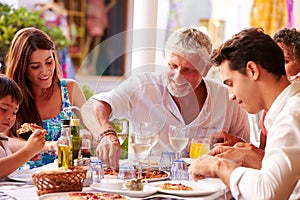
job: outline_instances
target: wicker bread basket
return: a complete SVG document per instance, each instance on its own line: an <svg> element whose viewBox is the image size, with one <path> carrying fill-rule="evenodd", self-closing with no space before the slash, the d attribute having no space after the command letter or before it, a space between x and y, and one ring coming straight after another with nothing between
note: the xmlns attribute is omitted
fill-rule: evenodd
<svg viewBox="0 0 300 200"><path fill-rule="evenodd" d="M75 166L73 167L65 168L61 168L54 170L46 170L34 173L32 175L33 182L37 188L37 193L39 196L44 194L51 193L60 192L77 191L81 191L83 186L83 183L86 177L86 173L87 171L85 167L81 166Z"/></svg>

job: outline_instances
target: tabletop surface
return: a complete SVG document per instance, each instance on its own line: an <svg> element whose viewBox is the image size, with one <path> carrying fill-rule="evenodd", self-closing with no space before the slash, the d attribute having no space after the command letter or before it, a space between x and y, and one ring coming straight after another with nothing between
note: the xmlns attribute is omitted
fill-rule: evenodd
<svg viewBox="0 0 300 200"><path fill-rule="evenodd" d="M8 180L5 182L0 182L0 199L8 199L27 200L42 199L37 194L37 188L30 181L26 183L21 181L12 180ZM220 199L231 199L232 197L230 192L227 187L223 184L221 180L217 178L210 178L202 181L205 183L211 183L218 186L218 189L211 193L193 197L187 196L181 196L175 195L171 193L169 194L158 192L153 193L149 196L145 196L137 198L138 197L127 195L131 199L144 199L142 200L150 199L154 200L155 199L201 199L209 200ZM83 191L90 192L107 192L105 191L101 191L101 188L95 189L92 184L92 187L83 187ZM160 182L172 182L167 179L159 182L154 182L148 183L149 187L159 187L154 183L160 184ZM55 168L57 163L53 163L43 167L42 169L51 169ZM196 183L191 181L191 184L198 184ZM4 198L9 196L11 198ZM56 194L55 192L51 194ZM62 195L64 194L59 194Z"/></svg>

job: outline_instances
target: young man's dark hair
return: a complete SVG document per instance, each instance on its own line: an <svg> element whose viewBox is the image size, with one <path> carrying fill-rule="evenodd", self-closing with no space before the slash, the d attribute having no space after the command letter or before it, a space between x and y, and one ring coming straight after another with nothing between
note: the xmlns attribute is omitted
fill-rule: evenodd
<svg viewBox="0 0 300 200"><path fill-rule="evenodd" d="M244 30L233 36L233 38L224 43L218 50L214 50L212 56L212 60L214 65L219 66L225 59L230 61L229 65L230 69L239 71L240 73L245 74L245 71L247 62L252 61L258 64L263 68L272 73L280 78L281 76L286 74L284 66L284 57L283 53L281 49L274 41L269 35L265 34L261 28L250 28Z"/></svg>

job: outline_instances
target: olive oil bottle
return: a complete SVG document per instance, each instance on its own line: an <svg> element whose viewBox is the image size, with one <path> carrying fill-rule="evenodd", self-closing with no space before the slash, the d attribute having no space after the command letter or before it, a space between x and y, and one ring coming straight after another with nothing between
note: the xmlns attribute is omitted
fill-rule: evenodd
<svg viewBox="0 0 300 200"><path fill-rule="evenodd" d="M72 166L73 161L72 154L72 142L70 136L70 120L62 120L61 135L59 139L58 140L58 167L67 167Z"/></svg>

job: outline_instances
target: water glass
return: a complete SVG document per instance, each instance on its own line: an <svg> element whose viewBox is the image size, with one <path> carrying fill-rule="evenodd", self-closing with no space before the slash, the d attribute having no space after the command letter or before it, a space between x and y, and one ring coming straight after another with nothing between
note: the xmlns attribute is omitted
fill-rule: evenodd
<svg viewBox="0 0 300 200"><path fill-rule="evenodd" d="M162 152L159 164L159 170L164 171L170 171L171 169L172 163L175 158L175 152Z"/></svg>
<svg viewBox="0 0 300 200"><path fill-rule="evenodd" d="M133 179L137 178L136 177L136 175L135 170L133 166L122 166L119 168L118 179L124 180Z"/></svg>
<svg viewBox="0 0 300 200"><path fill-rule="evenodd" d="M170 179L173 180L189 180L188 168L185 162L183 161L185 160L178 159L173 161L170 173Z"/></svg>
<svg viewBox="0 0 300 200"><path fill-rule="evenodd" d="M101 181L104 177L104 172L102 164L103 163L99 160L91 160L90 164L92 171L92 178L91 176L93 183L100 183Z"/></svg>

